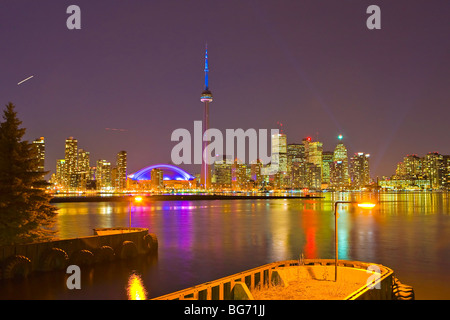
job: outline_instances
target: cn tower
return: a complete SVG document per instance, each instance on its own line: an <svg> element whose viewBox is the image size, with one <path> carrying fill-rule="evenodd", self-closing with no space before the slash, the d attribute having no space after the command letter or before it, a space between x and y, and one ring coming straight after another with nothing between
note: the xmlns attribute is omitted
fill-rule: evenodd
<svg viewBox="0 0 450 320"><path fill-rule="evenodd" d="M205 58L205 70L204 68L205 75L205 88L201 96L201 100L204 104L203 134L202 159L201 180L201 184L204 189L209 189L211 186L211 176L210 167L207 161L208 161L209 156L206 152L206 148L208 144L208 138L205 133L209 128L209 103L213 101L213 97L211 91L209 90L208 77L209 70L208 65L208 56L207 47L206 45Z"/></svg>

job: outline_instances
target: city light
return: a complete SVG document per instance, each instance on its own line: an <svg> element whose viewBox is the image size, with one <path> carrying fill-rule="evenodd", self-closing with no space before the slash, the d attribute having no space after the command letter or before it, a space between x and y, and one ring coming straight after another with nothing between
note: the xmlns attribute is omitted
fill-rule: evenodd
<svg viewBox="0 0 450 320"><path fill-rule="evenodd" d="M377 205L374 203L365 202L363 203L358 203L357 206L364 209L370 209L375 207Z"/></svg>

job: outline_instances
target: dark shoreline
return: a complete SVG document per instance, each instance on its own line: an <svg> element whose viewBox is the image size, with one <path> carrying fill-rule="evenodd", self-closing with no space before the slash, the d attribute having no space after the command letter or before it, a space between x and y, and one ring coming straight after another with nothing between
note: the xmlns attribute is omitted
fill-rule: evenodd
<svg viewBox="0 0 450 320"><path fill-rule="evenodd" d="M145 200L160 201L194 200L240 200L271 199L314 199L325 198L321 196L277 196L255 195L227 195L189 194L184 195L180 194L175 195L141 195ZM119 196L64 196L52 198L51 203L78 202L113 202L128 201L135 196L129 195L121 195Z"/></svg>

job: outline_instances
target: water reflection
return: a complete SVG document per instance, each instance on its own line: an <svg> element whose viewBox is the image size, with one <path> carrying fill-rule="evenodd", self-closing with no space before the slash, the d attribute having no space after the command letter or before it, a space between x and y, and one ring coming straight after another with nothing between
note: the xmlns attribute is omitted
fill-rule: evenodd
<svg viewBox="0 0 450 320"><path fill-rule="evenodd" d="M147 298L147 292L145 288L142 280L141 275L138 274L134 272L130 274L128 281L127 290L127 294L128 300L146 300Z"/></svg>
<svg viewBox="0 0 450 320"><path fill-rule="evenodd" d="M132 280L145 289L146 298L151 298L279 260L298 259L302 254L306 258L334 259L334 201L376 201L378 206L367 211L352 205L340 205L339 210L339 258L380 263L392 268L401 281L414 286L417 298L439 298L450 299L450 288L445 284L450 282L450 236L450 206L448 193L324 193L325 199L178 201L145 201L133 207L132 226L146 228L157 235L159 244L158 257L151 263L135 266L106 266L96 270L84 285L86 291L76 293L77 297L89 299L128 299L128 283ZM97 203L60 203L56 227L61 238L91 236L94 228L128 226L130 205L126 202L101 202ZM69 294L53 284L50 292L53 297L65 297ZM24 286L15 290L26 292L32 290ZM132 270L136 271L139 277L129 277ZM39 299L40 290L33 290ZM111 290L103 290L106 284ZM40 298L47 298L50 294L45 294Z"/></svg>

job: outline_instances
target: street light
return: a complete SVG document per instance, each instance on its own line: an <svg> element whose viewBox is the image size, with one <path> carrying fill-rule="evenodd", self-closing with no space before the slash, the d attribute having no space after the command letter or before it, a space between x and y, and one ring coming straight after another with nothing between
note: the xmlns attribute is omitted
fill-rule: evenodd
<svg viewBox="0 0 450 320"><path fill-rule="evenodd" d="M132 205L131 207L132 201L130 201L129 206L129 232L131 232L131 213ZM133 199L135 203L138 203L142 201L144 199L140 196L138 196Z"/></svg>
<svg viewBox="0 0 450 320"><path fill-rule="evenodd" d="M338 255L338 211L337 213L338 204L357 204L357 206L363 209L370 209L375 207L375 203L366 202L346 201L336 201L334 206L335 222L335 282L337 282L337 275Z"/></svg>

